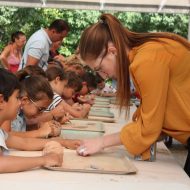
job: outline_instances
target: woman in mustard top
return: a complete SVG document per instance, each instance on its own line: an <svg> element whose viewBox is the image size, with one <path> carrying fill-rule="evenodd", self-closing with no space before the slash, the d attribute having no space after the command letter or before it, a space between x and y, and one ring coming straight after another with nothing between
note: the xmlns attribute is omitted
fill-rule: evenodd
<svg viewBox="0 0 190 190"><path fill-rule="evenodd" d="M153 143L157 141L162 132L176 139L182 143L187 144L190 137L190 43L185 39L175 34L169 33L138 33L132 32L127 29L113 16L109 14L101 14L99 22L87 28L82 35L79 48L81 58L93 69L99 73L102 77L107 78L107 77L116 79L118 84L117 89L117 96L120 108L125 107L127 114L129 109L130 91L130 81L129 77L131 76L138 92L141 96L141 105L135 113L133 117L133 122L128 124L118 133L84 141L82 146L78 148L77 152L84 156L95 153L106 147L123 144L129 152L139 157L144 160L150 159L150 148Z"/></svg>

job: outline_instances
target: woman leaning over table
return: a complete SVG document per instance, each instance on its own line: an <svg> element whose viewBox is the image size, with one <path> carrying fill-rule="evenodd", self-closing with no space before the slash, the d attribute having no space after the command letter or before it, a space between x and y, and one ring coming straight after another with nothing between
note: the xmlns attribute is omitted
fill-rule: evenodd
<svg viewBox="0 0 190 190"><path fill-rule="evenodd" d="M133 122L128 124L118 133L113 134L94 139L84 140L82 145L76 151L83 156L93 154L102 150L107 147L123 144L130 153L144 160L150 160L150 148L152 144L156 142L162 132L176 139L184 144L188 144L190 136L190 66L190 43L185 39L175 34L163 32L157 33L138 33L130 31L121 24L119 20L110 14L102 14L98 23L94 24L86 29L82 35L79 48L81 57L83 61L105 78L109 77L117 80L117 97L119 101L120 109L125 107L127 114L129 110L130 90L130 75L141 98L141 104L133 116ZM190 174L190 167L186 166L185 171ZM190 154L187 159L186 164L190 162Z"/></svg>

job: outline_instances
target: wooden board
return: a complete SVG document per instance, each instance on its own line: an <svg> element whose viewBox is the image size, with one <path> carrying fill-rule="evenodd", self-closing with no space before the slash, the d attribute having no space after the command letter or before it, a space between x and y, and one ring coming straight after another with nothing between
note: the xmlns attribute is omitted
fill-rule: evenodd
<svg viewBox="0 0 190 190"><path fill-rule="evenodd" d="M67 139L84 139L98 137L104 135L105 131L104 126L102 122L93 121L83 120L71 120L71 123L66 124L62 125L61 135L60 136Z"/></svg>
<svg viewBox="0 0 190 190"><path fill-rule="evenodd" d="M93 107L99 107L106 108L110 108L111 107L110 104L105 104L107 105L103 104L100 104L97 103L93 104Z"/></svg>
<svg viewBox="0 0 190 190"><path fill-rule="evenodd" d="M114 118L114 114L108 110L109 111L95 111L91 110L93 111L90 110L88 116L94 116L103 117Z"/></svg>
<svg viewBox="0 0 190 190"><path fill-rule="evenodd" d="M96 121L100 121L105 122L112 123L116 122L115 118L104 117L92 116L88 116L88 120Z"/></svg>
<svg viewBox="0 0 190 190"><path fill-rule="evenodd" d="M111 110L109 108L101 107L93 107L93 105L90 109L90 111L94 111L99 112L97 111L105 112L109 112Z"/></svg>
<svg viewBox="0 0 190 190"><path fill-rule="evenodd" d="M62 125L62 129L68 130L72 130L87 131L103 132L105 132L103 123L101 122L90 121L86 120L82 120L78 119L79 120L70 120L71 123L64 124Z"/></svg>
<svg viewBox="0 0 190 190"><path fill-rule="evenodd" d="M126 154L126 153L111 149L99 153L91 156L84 157L77 155L75 151L67 152L64 153L63 165L60 167L45 167L48 169L57 171L70 172L84 172L91 173L112 174L134 174L138 171L137 170L133 163L129 160Z"/></svg>
<svg viewBox="0 0 190 190"><path fill-rule="evenodd" d="M94 101L94 104L92 105L96 104L105 106L103 105L109 105L110 103L111 102L106 102L98 101Z"/></svg>
<svg viewBox="0 0 190 190"><path fill-rule="evenodd" d="M106 102L110 103L110 99L109 98L99 97L95 97L95 100L93 101L98 102Z"/></svg>
<svg viewBox="0 0 190 190"><path fill-rule="evenodd" d="M89 112L88 116L94 116L103 117L114 118L114 114L112 112L111 113L109 108L95 107L91 107L90 111Z"/></svg>

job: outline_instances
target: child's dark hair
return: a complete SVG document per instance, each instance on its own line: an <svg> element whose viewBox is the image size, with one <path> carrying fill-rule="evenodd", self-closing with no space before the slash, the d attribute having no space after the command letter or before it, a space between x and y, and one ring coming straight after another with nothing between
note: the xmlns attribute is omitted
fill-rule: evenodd
<svg viewBox="0 0 190 190"><path fill-rule="evenodd" d="M82 78L85 83L86 81L88 88L91 88L96 89L97 88L97 84L98 84L96 79L96 75L94 73L90 72L85 72L85 73Z"/></svg>
<svg viewBox="0 0 190 190"><path fill-rule="evenodd" d="M51 87L49 83L45 77L38 75L28 75L26 71L25 73L25 78L23 74L22 77L20 80L21 88L20 95L21 97L25 95L29 97L31 100L36 101L42 100L44 98L48 97L49 99L53 99L53 92Z"/></svg>
<svg viewBox="0 0 190 190"><path fill-rule="evenodd" d="M8 101L9 97L13 94L14 91L18 89L19 91L20 89L20 85L18 80L16 76L10 72L2 68L0 68L0 94L2 94L4 98L5 101Z"/></svg>
<svg viewBox="0 0 190 190"><path fill-rule="evenodd" d="M34 76L39 75L46 78L46 74L44 70L40 67L37 65L29 65L27 66L23 69L18 71L16 74L17 77L21 80L23 80L27 75Z"/></svg>
<svg viewBox="0 0 190 190"><path fill-rule="evenodd" d="M66 80L66 76L63 70L63 69L60 68L55 66L53 68L53 66L49 68L46 70L46 75L48 79L48 81L52 81L56 79L56 77L60 77L60 80Z"/></svg>
<svg viewBox="0 0 190 190"><path fill-rule="evenodd" d="M79 92L82 88L82 79L75 73L71 71L67 71L69 72L66 72L66 77L67 81L68 81L66 86L67 88L71 88L75 89L75 92Z"/></svg>
<svg viewBox="0 0 190 190"><path fill-rule="evenodd" d="M98 84L105 81L99 74L98 72L95 72L95 75L97 84Z"/></svg>
<svg viewBox="0 0 190 190"><path fill-rule="evenodd" d="M15 39L19 39L20 36L25 36L25 34L21 31L18 31L14 32L11 36L11 42L14 43L15 41Z"/></svg>

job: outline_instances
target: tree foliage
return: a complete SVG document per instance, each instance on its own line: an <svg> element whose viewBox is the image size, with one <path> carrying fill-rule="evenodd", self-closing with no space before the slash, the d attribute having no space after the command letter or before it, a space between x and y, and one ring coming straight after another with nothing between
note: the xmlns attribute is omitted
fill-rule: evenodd
<svg viewBox="0 0 190 190"><path fill-rule="evenodd" d="M32 33L42 27L47 27L54 19L61 18L67 21L71 28L69 35L65 38L61 48L59 52L67 56L68 56L74 52L77 47L82 31L88 26L93 23L97 22L98 17L101 13L100 11L82 10L69 10L59 9L27 8L5 7L0 7L0 50L9 42L11 34L16 31L20 30L24 32L28 39ZM176 33L185 37L187 37L188 27L188 23L189 19L188 15L174 14L142 13L120 12L114 12L113 14L120 19L123 24L131 30L138 32L166 31Z"/></svg>

